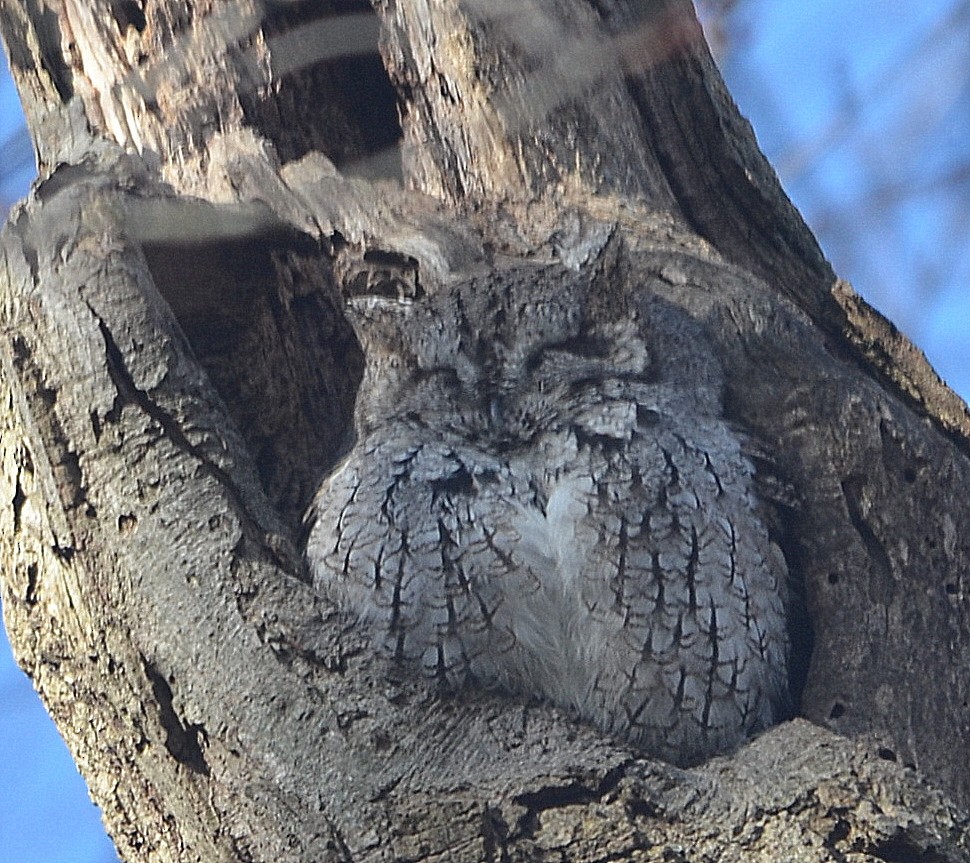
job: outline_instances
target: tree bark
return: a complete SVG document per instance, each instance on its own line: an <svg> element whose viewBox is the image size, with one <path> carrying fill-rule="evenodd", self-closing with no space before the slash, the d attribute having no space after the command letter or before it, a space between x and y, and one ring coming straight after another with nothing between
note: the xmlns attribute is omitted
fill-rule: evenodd
<svg viewBox="0 0 970 863"><path fill-rule="evenodd" d="M37 149L42 178L2 231L0 550L5 618L14 648L68 743L125 861L517 860L970 860L970 625L969 414L913 347L832 272L725 91L688 3L621 0L478 0L258 3L11 0L0 7L0 26ZM517 259L548 261L575 269L608 259L613 279L654 292L701 322L726 372L729 417L757 440L780 486L787 518L777 526L799 596L794 669L799 715L731 755L685 771L646 759L545 705L483 692L444 693L373 652L364 633L310 589L300 547L302 510L345 444L362 355L341 312L341 290L360 276L454 281L485 273L498 285Z"/></svg>

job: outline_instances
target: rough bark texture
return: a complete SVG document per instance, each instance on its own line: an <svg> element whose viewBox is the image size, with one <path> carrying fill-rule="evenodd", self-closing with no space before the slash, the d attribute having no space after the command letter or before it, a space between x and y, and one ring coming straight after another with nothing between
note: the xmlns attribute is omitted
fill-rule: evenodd
<svg viewBox="0 0 970 863"><path fill-rule="evenodd" d="M970 695L968 414L915 350L831 272L724 90L688 4L581 0L378 2L384 59L329 51L336 34L377 34L375 14L363 2L215 3L12 0L0 6L0 26L31 124L43 178L2 232L0 548L5 619L15 650L70 745L126 861L519 860L970 860ZM803 598L796 651L800 714L731 756L685 771L650 762L544 706L476 692L449 697L374 655L364 636L309 589L300 550L300 516L318 480L342 449L362 357L340 312L340 289L364 272L440 281L484 274L499 283L511 257L555 261L576 269L597 256L612 236L620 250L616 279L645 285L701 322L727 373L730 418L758 439L784 491L788 517L776 527ZM381 149L398 135L389 81L398 87L403 119L403 158Z"/></svg>

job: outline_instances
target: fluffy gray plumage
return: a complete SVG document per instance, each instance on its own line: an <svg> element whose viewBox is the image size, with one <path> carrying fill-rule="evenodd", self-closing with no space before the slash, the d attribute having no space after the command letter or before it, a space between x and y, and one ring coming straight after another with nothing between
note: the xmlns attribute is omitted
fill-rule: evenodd
<svg viewBox="0 0 970 863"><path fill-rule="evenodd" d="M542 696L661 758L684 764L736 746L748 735L775 722L786 701L788 644L784 604L785 563L762 521L742 437L721 416L722 373L700 327L683 312L650 296L618 296L599 278L550 267L523 266L500 275L438 289L428 296L361 296L350 300L350 315L368 359L356 406L356 440L348 456L323 483L313 502L307 555L317 587L369 625L391 654L456 687L469 683Z"/></svg>

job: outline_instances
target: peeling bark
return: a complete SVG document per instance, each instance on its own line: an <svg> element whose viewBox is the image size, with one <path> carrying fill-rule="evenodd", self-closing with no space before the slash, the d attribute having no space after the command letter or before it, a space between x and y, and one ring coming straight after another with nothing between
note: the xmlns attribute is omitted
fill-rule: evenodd
<svg viewBox="0 0 970 863"><path fill-rule="evenodd" d="M0 6L0 25L37 146L42 179L2 232L0 547L4 609L11 642L69 745L126 861L515 860L969 860L970 637L967 585L970 527L967 411L910 345L833 274L735 111L686 2L377 2L384 63L365 51L349 63L327 48L341 14L371 46L379 23L366 3L130 3L18 0ZM342 287L373 268L406 269L420 279L501 278L516 258L584 266L615 238L617 280L645 285L701 322L727 373L729 417L756 438L784 490L786 519L776 527L804 601L798 622L799 715L731 755L686 771L649 761L545 706L486 692L446 695L374 654L363 633L310 590L300 550L301 514L319 478L341 455L362 360L340 308ZM316 59L295 60L308 38L324 42ZM403 114L401 127L384 101L394 84ZM403 153L384 146L402 133Z"/></svg>

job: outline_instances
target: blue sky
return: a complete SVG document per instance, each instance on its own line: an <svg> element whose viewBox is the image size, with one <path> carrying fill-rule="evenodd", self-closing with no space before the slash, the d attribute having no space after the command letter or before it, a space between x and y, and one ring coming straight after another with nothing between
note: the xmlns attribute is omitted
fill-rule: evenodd
<svg viewBox="0 0 970 863"><path fill-rule="evenodd" d="M817 0L810 4L773 0L745 0L739 17L742 47L723 64L725 76L742 110L752 121L762 146L838 272L917 343L949 384L966 398L970 391L970 200L970 1L940 0L924 3Z"/></svg>
<svg viewBox="0 0 970 863"><path fill-rule="evenodd" d="M8 71L6 57L0 51L0 210L3 204L22 197L35 172L29 145L29 141L25 141L22 134L18 134L22 129L23 117L18 96Z"/></svg>
<svg viewBox="0 0 970 863"><path fill-rule="evenodd" d="M746 0L735 23L739 47L721 62L730 87L790 194L815 231L837 271L919 343L946 380L966 398L970 388L970 176L950 177L955 165L970 174L970 8L968 0L929 0L923 3L818 0L809 4L786 0ZM66 750L26 678L13 663L6 640L0 632L0 863L106 863L116 859ZM3 145L22 122L16 94L4 68L0 73L0 159L16 159L16 153ZM28 169L0 181L0 201L22 197L31 177ZM11 165L0 163L0 175Z"/></svg>

